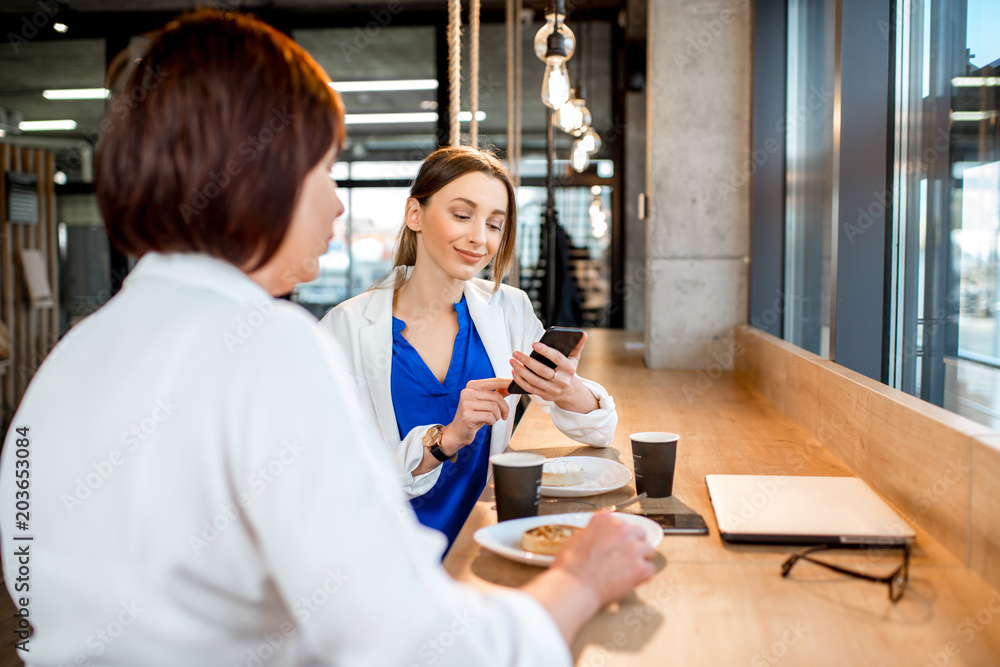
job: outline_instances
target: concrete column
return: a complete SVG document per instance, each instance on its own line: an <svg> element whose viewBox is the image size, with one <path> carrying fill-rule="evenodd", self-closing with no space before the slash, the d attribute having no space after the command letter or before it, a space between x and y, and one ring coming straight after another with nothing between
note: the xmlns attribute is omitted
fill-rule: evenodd
<svg viewBox="0 0 1000 667"><path fill-rule="evenodd" d="M733 325L747 321L749 248L749 160L751 92L751 3L747 0L650 0L648 34L647 196L647 241L648 273L646 343L646 364L652 368L732 368Z"/></svg>
<svg viewBox="0 0 1000 667"><path fill-rule="evenodd" d="M643 331L646 323L646 288L647 256L646 247L647 239L645 221L638 217L638 202L640 194L645 191L646 171L646 92L626 91L624 103L628 129L624 137L625 144L624 217L625 230L624 283L622 292L624 299L624 329L631 331Z"/></svg>
<svg viewBox="0 0 1000 667"><path fill-rule="evenodd" d="M648 82L644 71L641 81L633 81L634 74L630 73L624 94L624 112L628 130L624 135L624 180L623 185L624 241L624 283L622 290L624 305L624 328L629 331L644 331L646 322L647 278L646 226L645 221L639 218L638 201L646 186L646 122ZM626 14L625 38L628 60L634 48L644 54L647 48L648 0L625 0ZM637 63L628 63L627 68L635 67Z"/></svg>

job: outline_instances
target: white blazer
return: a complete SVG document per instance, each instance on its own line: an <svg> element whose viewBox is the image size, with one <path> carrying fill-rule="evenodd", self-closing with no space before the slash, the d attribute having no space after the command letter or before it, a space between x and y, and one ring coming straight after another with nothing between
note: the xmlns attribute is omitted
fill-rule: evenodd
<svg viewBox="0 0 1000 667"><path fill-rule="evenodd" d="M344 370L348 363L334 341L298 306L274 299L233 265L207 256L146 254L127 278L122 291L65 336L39 368L15 416L0 457L0 548L7 587L18 606L24 608L35 631L20 656L29 667L81 664L156 667L216 667L229 665L391 667L420 664L441 667L571 667L571 656L557 626L537 600L511 588L486 595L453 580L440 565L446 538L418 523L382 448L365 445L381 439L360 409ZM28 485L30 520L18 525L14 494ZM21 558L28 560L30 583L15 581Z"/></svg>
<svg viewBox="0 0 1000 667"><path fill-rule="evenodd" d="M398 464L404 489L411 498L421 495L432 489L440 474L441 466L416 477L411 472L420 465L423 457L423 436L432 424L416 426L404 438L400 438L391 394L392 338L392 301L396 280L401 273L408 276L412 269L399 267L375 288L338 305L322 319L321 325L330 331L342 346L351 362L351 374L359 393L359 401L377 422L393 458ZM464 292L470 315L481 338L497 377L511 378L509 362L515 350L530 352L532 344L545 332L526 294L520 290L503 284L495 293L493 283L479 278L466 282ZM599 401L600 408L586 414L575 413L545 402L554 425L570 438L593 447L608 447L612 440L618 420L613 399L600 384L580 378ZM519 396L508 396L509 418L493 425L490 446L491 455L504 451L512 434L514 409Z"/></svg>

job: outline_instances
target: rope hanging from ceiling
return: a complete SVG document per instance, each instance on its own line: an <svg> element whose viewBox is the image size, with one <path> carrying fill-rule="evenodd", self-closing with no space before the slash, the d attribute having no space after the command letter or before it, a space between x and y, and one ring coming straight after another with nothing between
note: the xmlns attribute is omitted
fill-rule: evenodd
<svg viewBox="0 0 1000 667"><path fill-rule="evenodd" d="M520 185L521 137L521 95L522 43L521 0L506 0L505 9L506 44L507 124L507 163L515 188ZM449 18L447 31L449 90L449 144L454 147L461 144L461 130L459 118L461 98L461 0L449 0ZM480 0L470 0L470 145L478 147L479 76L479 46ZM511 278L514 285L519 283L519 261L515 261Z"/></svg>
<svg viewBox="0 0 1000 667"><path fill-rule="evenodd" d="M447 31L449 74L449 142L451 146L460 146L460 130L459 117L461 94L461 0L449 0L449 18Z"/></svg>
<svg viewBox="0 0 1000 667"><path fill-rule="evenodd" d="M461 129L459 116L461 103L461 0L449 0L449 19L447 33L448 48L449 108L448 112L449 124L449 144L455 147L461 143ZM470 121L469 144L478 147L479 78L480 32L480 0L470 0L469 24L470 42L470 73L469 77L471 117Z"/></svg>

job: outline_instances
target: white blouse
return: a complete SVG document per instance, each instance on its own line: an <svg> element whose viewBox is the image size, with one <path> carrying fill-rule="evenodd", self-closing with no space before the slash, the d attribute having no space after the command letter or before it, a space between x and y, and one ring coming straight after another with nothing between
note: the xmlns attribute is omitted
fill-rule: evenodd
<svg viewBox="0 0 1000 667"><path fill-rule="evenodd" d="M395 476L375 426L364 419L347 375L348 365L337 345L299 306L274 299L231 264L204 256L149 254L138 263L120 294L69 333L51 353L32 382L14 418L0 460L0 530L5 581L15 601L25 597L34 633L21 657L30 667L74 664L184 667L326 665L385 667L415 665L569 665L569 651L552 619L535 600L514 590L484 595L454 581L440 567L445 538L417 523ZM15 512L17 427L29 429L30 519L26 529L17 528ZM29 544L30 589L17 592L15 550Z"/></svg>
<svg viewBox="0 0 1000 667"><path fill-rule="evenodd" d="M408 496L415 497L428 492L438 480L442 466L437 466L429 472L414 477L412 473L420 464L424 456L423 436L432 424L416 426L401 439L391 397L392 333L392 289L398 276L409 274L410 268L398 267L382 285L386 286L370 290L337 306L322 319L321 325L332 333L347 354L350 364L350 375L358 392L361 406L378 424L400 476L402 485ZM492 282L475 279L466 282L464 292L470 315L480 336L497 377L511 378L510 358L516 349L530 354L532 343L540 339L545 329L534 313L531 302L523 291L506 285L494 292ZM584 414L568 411L534 397L534 401L543 403L555 426L571 439L598 448L608 447L612 442L618 419L613 399L599 383L580 378L598 400L599 408ZM519 394L507 397L509 417L493 426L489 453L496 454L504 451L513 431L513 417Z"/></svg>

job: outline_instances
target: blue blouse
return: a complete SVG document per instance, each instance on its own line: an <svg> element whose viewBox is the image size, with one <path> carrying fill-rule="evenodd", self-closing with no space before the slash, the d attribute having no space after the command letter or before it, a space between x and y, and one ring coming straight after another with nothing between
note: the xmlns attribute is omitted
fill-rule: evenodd
<svg viewBox="0 0 1000 667"><path fill-rule="evenodd" d="M391 392L400 438L405 437L415 426L431 424L449 424L455 417L461 393L469 381L492 378L496 376L483 343L473 323L464 297L454 307L458 317L459 331L455 339L449 367L444 382L439 381L416 351L402 335L407 323L393 316L393 353L391 373ZM490 446L491 426L485 426L477 432L474 442L459 451L455 463L444 461L438 480L428 493L412 499L411 503L421 524L440 530L447 537L449 549L485 486Z"/></svg>

